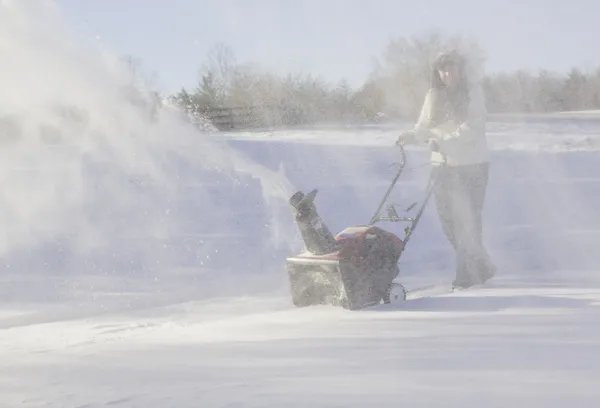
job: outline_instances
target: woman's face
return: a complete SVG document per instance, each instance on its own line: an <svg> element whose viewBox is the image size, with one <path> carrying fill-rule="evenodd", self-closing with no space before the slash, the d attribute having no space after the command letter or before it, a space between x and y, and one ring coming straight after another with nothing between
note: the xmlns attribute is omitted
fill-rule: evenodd
<svg viewBox="0 0 600 408"><path fill-rule="evenodd" d="M458 82L459 78L458 77L458 71L455 65L451 64L448 64L438 69L438 73L442 82L443 82L445 86L451 88L455 86Z"/></svg>

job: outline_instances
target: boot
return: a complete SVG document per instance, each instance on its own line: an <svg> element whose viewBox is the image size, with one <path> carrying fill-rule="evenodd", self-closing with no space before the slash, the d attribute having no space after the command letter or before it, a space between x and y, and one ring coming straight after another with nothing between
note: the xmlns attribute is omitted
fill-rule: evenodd
<svg viewBox="0 0 600 408"><path fill-rule="evenodd" d="M472 262L472 258L470 258L465 254L460 251L457 255L456 276L452 284L454 288L461 289L465 289L477 284L481 283L481 279L479 275L473 272L478 270L480 268L475 268L476 265Z"/></svg>
<svg viewBox="0 0 600 408"><path fill-rule="evenodd" d="M476 285L480 283L479 280L475 280L467 278L460 276L462 277L456 277L456 278L452 283L452 288L455 289L466 289L472 286Z"/></svg>
<svg viewBox="0 0 600 408"><path fill-rule="evenodd" d="M484 283L491 279L495 276L496 272L496 267L493 265L486 265L485 267L480 270L480 274L481 282Z"/></svg>

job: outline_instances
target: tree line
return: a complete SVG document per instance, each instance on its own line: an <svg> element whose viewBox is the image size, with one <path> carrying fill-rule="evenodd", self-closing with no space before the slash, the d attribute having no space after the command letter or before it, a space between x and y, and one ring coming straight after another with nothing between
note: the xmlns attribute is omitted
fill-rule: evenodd
<svg viewBox="0 0 600 408"><path fill-rule="evenodd" d="M238 63L233 52L228 46L220 44L213 47L200 71L200 79L195 89L184 89L168 98L193 117L207 117L218 125L220 120L226 124L235 116L246 127L270 127L321 124L356 124L398 120L414 120L419 111L429 85L431 60L442 50L453 46L469 54L475 68L484 66L485 54L477 43L458 36L445 37L438 33L430 33L421 36L397 38L389 42L374 63L373 70L362 86L353 88L343 79L336 83L331 83L311 74L276 75L255 64ZM489 113L541 113L593 109L600 109L600 68L588 72L575 67L569 73L560 73L543 70L534 73L523 70L513 72L486 74L482 70L480 77Z"/></svg>

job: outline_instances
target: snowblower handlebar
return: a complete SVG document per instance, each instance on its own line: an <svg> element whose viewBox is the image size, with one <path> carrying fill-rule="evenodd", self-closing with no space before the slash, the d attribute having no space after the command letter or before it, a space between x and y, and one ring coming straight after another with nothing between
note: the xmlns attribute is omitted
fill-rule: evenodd
<svg viewBox="0 0 600 408"><path fill-rule="evenodd" d="M406 162L406 154L403 141L401 142L396 144L400 150L400 160L399 164L402 170Z"/></svg>
<svg viewBox="0 0 600 408"><path fill-rule="evenodd" d="M387 201L390 195L402 173L407 162L405 149L404 148L403 143L397 141L396 145L400 150L400 162L394 163L392 164L398 164L399 168L384 196L373 216L369 224L372 225L380 221L384 221L384 219L379 215L383 207ZM397 213L395 217L391 215L387 218L397 218ZM391 211L388 209L388 213Z"/></svg>
<svg viewBox="0 0 600 408"><path fill-rule="evenodd" d="M370 222L370 226L378 222L407 222L411 224L405 228L405 243L409 240L410 236L416 227L432 194L433 188L437 174L437 168L432 169L429 178L426 189L425 194L417 213L414 217L400 216L399 215L394 204L387 205L387 215L382 217L381 213L389 197L404 169L407 161L406 154L404 147L404 143L395 143L400 150L400 157L399 168ZM416 207L418 203L416 201L405 210L407 212Z"/></svg>

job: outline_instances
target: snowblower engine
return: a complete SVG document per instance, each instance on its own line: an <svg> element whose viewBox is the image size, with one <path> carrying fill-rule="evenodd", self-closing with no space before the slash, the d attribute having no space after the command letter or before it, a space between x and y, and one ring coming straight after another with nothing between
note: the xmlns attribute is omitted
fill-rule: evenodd
<svg viewBox="0 0 600 408"><path fill-rule="evenodd" d="M416 202L406 208L405 213L416 208L416 216L400 216L394 204L389 204L388 200L407 163L403 142L398 142L401 160L395 163L399 168L379 205L368 224L348 227L334 236L318 214L314 202L317 192L316 188L306 195L301 191L296 192L289 200L294 218L306 247L306 251L286 259L287 270L291 286L292 299L295 306L302 307L319 304L337 306L352 310L356 310L382 303L407 300L407 292L402 284L394 282L399 274L398 262L428 203L441 167L445 165L445 160L431 169L424 196L420 206ZM375 226L376 222L407 222L402 239L390 232Z"/></svg>
<svg viewBox="0 0 600 408"><path fill-rule="evenodd" d="M306 251L286 259L287 269L291 286L292 300L295 306L302 307L319 304L337 306L352 310L357 310L384 302L388 304L394 279L399 275L398 262L404 247L404 241L394 234L373 225L355 226L348 227L334 237L318 213L313 202L318 190L314 190L306 195L300 191L294 194L289 200L295 220L306 247Z"/></svg>

